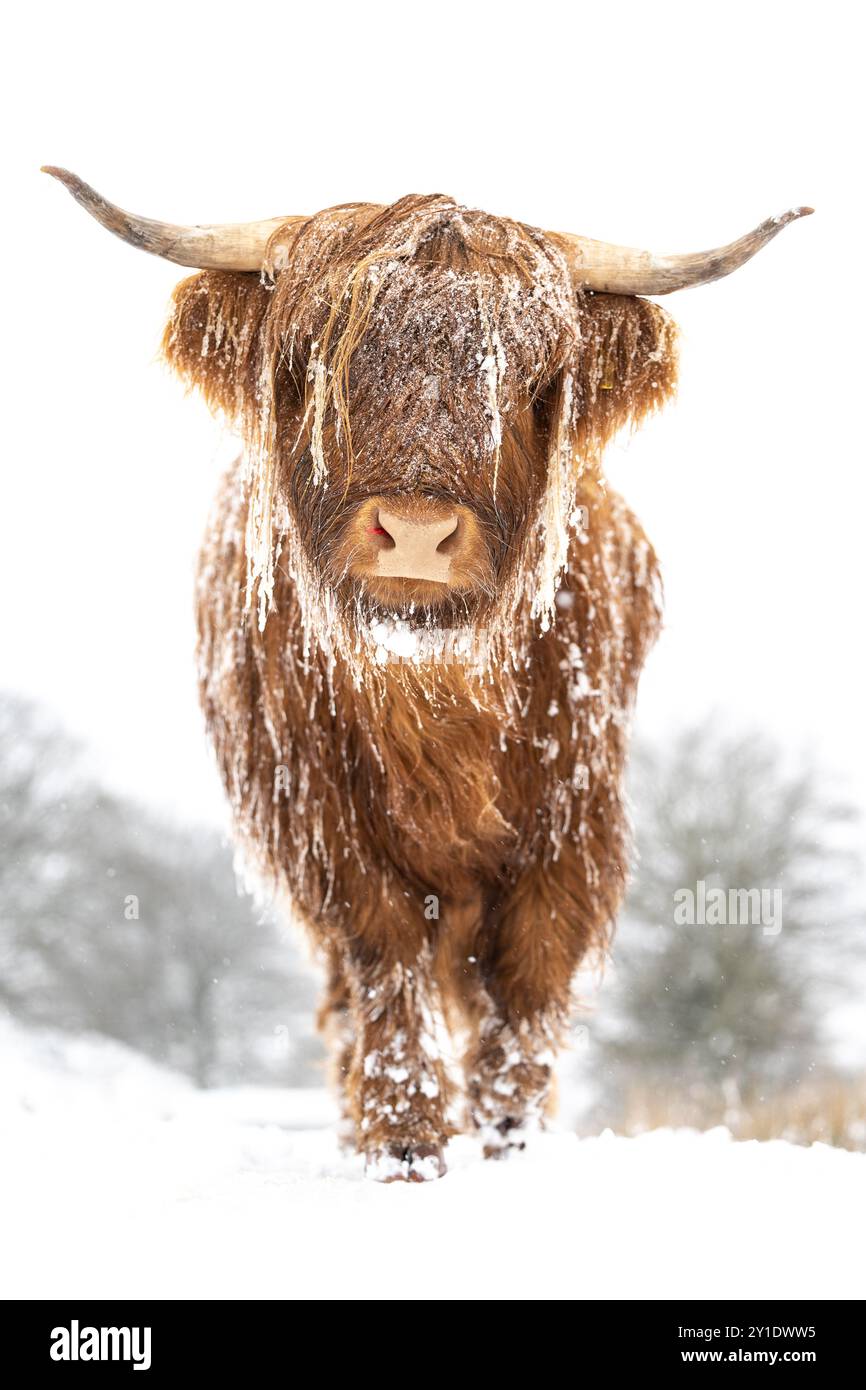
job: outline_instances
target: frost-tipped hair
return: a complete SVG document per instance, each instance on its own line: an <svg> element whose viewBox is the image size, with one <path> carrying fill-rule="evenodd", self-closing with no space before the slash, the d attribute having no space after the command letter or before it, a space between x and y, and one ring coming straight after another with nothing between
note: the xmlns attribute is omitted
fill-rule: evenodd
<svg viewBox="0 0 866 1390"><path fill-rule="evenodd" d="M521 506L530 523L522 546L523 580L535 569L536 616L549 617L555 579L565 563L576 479L584 469L597 468L606 442L625 424L635 425L670 396L677 376L675 330L665 311L645 300L577 291L562 252L543 232L435 197L406 197L388 208L349 204L275 231L269 249L270 277L212 270L180 284L163 344L167 361L245 438L253 491L248 551L252 591L258 584L261 612L266 615L272 591L274 554L285 543L288 470L303 470L292 496L327 488L333 505L354 485L370 491L443 491L496 507L509 479L500 473L503 436L529 407L545 414L547 449L532 477L521 477Z"/></svg>

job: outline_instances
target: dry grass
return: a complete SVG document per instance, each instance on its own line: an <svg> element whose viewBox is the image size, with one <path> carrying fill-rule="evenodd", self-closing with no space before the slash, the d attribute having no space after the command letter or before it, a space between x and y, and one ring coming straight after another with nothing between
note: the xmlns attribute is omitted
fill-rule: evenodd
<svg viewBox="0 0 866 1390"><path fill-rule="evenodd" d="M866 1153L866 1075L849 1079L833 1077L812 1080L773 1094L741 1091L730 1081L723 1090L696 1086L681 1089L637 1088L628 1093L609 1127L629 1137L653 1129L686 1127L704 1130L723 1125L739 1140L782 1140L805 1145L818 1142Z"/></svg>

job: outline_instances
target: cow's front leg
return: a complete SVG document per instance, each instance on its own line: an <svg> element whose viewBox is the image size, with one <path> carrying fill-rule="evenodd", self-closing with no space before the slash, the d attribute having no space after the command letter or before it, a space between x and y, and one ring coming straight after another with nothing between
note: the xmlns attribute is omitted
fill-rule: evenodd
<svg viewBox="0 0 866 1390"><path fill-rule="evenodd" d="M528 1136L541 1127L550 1100L556 1042L543 1019L526 1020L516 1023L509 1021L491 999L489 1014L480 1025L473 1045L466 1058L466 1082L470 1121L482 1140L485 1158L505 1157L511 1151L524 1149Z"/></svg>
<svg viewBox="0 0 866 1390"><path fill-rule="evenodd" d="M358 969L355 983L357 1040L352 1081L356 1125L368 1175L382 1181L403 1180L422 1181L445 1173L444 1148L450 1133L446 1120L447 1086L435 1036L438 1007L427 960L420 958L411 963L394 962Z"/></svg>
<svg viewBox="0 0 866 1390"><path fill-rule="evenodd" d="M569 1016L572 978L592 936L569 883L569 865L555 864L532 868L490 905L481 925L472 960L465 971L462 992L472 1028L471 1040L464 1062L470 1122L483 1140L485 1157L496 1158L524 1148L530 1133L542 1127L551 1102L556 1051Z"/></svg>
<svg viewBox="0 0 866 1390"><path fill-rule="evenodd" d="M345 944L344 969L351 1000L355 1040L347 1091L359 1148L365 1155L367 1175L382 1181L425 1181L445 1173L444 1148L451 1131L447 1121L449 1094L436 1034L441 1022L440 1001L432 970L432 954L423 915L423 898L414 906L414 898L399 890L382 892L380 900L363 913L356 912L353 938Z"/></svg>

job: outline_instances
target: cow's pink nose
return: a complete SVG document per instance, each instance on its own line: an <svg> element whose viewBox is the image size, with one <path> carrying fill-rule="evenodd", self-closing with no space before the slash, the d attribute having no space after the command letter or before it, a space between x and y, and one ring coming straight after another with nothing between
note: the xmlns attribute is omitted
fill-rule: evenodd
<svg viewBox="0 0 866 1390"><path fill-rule="evenodd" d="M377 573L386 576L447 582L452 562L461 547L460 520L456 514L442 519L428 519L408 520L381 506L378 511L377 525L370 530L381 538L377 561Z"/></svg>

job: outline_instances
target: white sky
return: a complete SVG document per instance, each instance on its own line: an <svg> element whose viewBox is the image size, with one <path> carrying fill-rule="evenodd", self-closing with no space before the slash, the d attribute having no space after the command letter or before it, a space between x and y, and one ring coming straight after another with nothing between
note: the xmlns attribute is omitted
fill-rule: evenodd
<svg viewBox="0 0 866 1390"><path fill-rule="evenodd" d="M167 302L179 270L113 240L37 169L44 162L69 166L118 203L164 220L219 221L311 211L351 199L389 201L405 193L438 191L529 222L663 251L700 249L728 240L792 204L812 203L818 214L791 227L732 279L665 300L683 329L680 399L609 459L609 475L639 513L664 562L668 627L644 677L638 725L659 733L715 709L733 723L770 729L790 748L808 747L866 799L863 727L863 449L857 397L863 370L861 78L849 4L790 4L539 6L470 4L340 6L151 4L136 11L79 1L75 6L36 4L12 16L3 95L7 142L3 369L7 442L0 544L4 620L2 684L37 694L96 749L109 776L128 790L192 818L219 818L223 805L202 737L192 665L191 572L221 460L230 456L206 413L154 360Z"/></svg>

